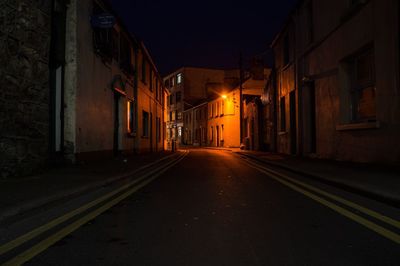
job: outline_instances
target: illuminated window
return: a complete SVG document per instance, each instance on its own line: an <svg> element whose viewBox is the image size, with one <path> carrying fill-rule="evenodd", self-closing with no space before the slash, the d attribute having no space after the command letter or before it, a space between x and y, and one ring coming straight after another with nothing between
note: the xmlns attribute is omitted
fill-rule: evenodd
<svg viewBox="0 0 400 266"><path fill-rule="evenodd" d="M178 73L180 74L177 74L177 84L181 84L182 82L182 73Z"/></svg>
<svg viewBox="0 0 400 266"><path fill-rule="evenodd" d="M127 101L127 129L128 133L134 133L135 125L134 105L133 101Z"/></svg>

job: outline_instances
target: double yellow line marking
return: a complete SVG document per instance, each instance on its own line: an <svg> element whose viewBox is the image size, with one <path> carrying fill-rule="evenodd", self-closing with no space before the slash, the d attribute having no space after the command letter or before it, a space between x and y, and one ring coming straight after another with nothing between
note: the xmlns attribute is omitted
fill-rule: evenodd
<svg viewBox="0 0 400 266"><path fill-rule="evenodd" d="M20 265L28 261L52 245L102 213L112 207L138 190L151 182L170 168L178 163L187 156L188 152L186 151L173 162L171 163L165 164L149 172L137 179L95 200L84 205L79 208L49 222L5 244L0 247L0 256L49 230L95 206L111 198L121 192L127 189L127 191L96 209L74 222L68 225L49 237L41 241L4 264L2 265Z"/></svg>
<svg viewBox="0 0 400 266"><path fill-rule="evenodd" d="M400 244L400 235L390 230L348 210L334 203L327 200L321 196L328 198L367 215L392 226L400 230L400 221L398 221L374 211L355 203L332 194L305 183L273 170L266 168L266 167L249 160L245 162L253 168L254 168L265 174L282 184L308 197L333 210L348 218L389 239L398 244ZM319 193L319 196L311 192Z"/></svg>

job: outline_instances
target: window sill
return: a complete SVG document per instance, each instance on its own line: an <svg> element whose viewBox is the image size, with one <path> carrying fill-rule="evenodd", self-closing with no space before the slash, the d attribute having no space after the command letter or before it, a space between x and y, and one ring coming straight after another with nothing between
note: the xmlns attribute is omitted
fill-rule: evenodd
<svg viewBox="0 0 400 266"><path fill-rule="evenodd" d="M380 122L378 121L374 121L376 122L367 122L357 123L345 124L337 125L336 128L337 131L357 130L372 129L376 129L380 128Z"/></svg>
<svg viewBox="0 0 400 266"><path fill-rule="evenodd" d="M128 132L127 135L128 138L135 138L136 137L136 133L134 132Z"/></svg>

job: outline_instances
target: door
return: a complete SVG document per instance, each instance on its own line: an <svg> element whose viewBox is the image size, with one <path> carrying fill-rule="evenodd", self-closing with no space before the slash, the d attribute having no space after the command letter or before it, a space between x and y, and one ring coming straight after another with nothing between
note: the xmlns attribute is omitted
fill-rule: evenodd
<svg viewBox="0 0 400 266"><path fill-rule="evenodd" d="M308 85L310 101L310 152L312 153L316 153L316 127L316 103L315 96L316 98L315 91L315 86L314 82L310 82Z"/></svg>
<svg viewBox="0 0 400 266"><path fill-rule="evenodd" d="M219 126L216 126L216 146L219 147L220 145L220 139L219 130Z"/></svg>
<svg viewBox="0 0 400 266"><path fill-rule="evenodd" d="M296 91L291 91L290 94L290 140L291 154L297 154L297 132L296 113Z"/></svg>
<svg viewBox="0 0 400 266"><path fill-rule="evenodd" d="M121 96L118 92L114 92L114 138L113 145L114 155L118 155L122 149L122 117L121 110L122 112L121 103Z"/></svg>
<svg viewBox="0 0 400 266"><path fill-rule="evenodd" d="M153 152L153 125L152 114L150 111L150 120L149 118L150 122L149 120L150 126L150 133L149 131L150 135L150 151Z"/></svg>

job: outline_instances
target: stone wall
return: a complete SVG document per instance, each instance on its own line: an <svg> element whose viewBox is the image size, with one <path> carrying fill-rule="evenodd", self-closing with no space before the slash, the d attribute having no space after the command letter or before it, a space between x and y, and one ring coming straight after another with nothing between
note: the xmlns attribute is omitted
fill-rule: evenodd
<svg viewBox="0 0 400 266"><path fill-rule="evenodd" d="M0 178L12 176L21 176L29 174L38 169L46 163L48 155L49 129L49 57L51 28L51 0L0 0Z"/></svg>

